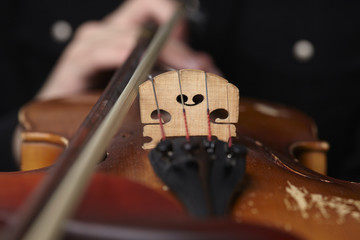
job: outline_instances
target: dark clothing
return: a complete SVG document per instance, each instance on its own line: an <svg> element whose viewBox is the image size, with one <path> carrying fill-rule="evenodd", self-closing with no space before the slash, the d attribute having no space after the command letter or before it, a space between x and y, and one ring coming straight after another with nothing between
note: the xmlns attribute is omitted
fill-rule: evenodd
<svg viewBox="0 0 360 240"><path fill-rule="evenodd" d="M190 42L193 47L210 53L228 80L234 83L239 87L241 95L280 102L299 109L311 116L318 125L320 138L329 141L331 148L328 157L329 176L360 182L360 152L357 147L360 142L360 127L358 121L360 98L357 92L356 81L360 76L360 18L359 14L360 4L355 1L275 1L253 0L249 1L233 0L203 0L202 4L201 15L196 17L191 26ZM74 29L87 20L100 19L118 6L119 0L99 1L95 0L79 1L47 1L43 0L17 1L11 0L2 9L6 11L1 15L3 35L1 39L0 54L3 93L1 97L1 139L3 156L1 168L5 169L5 159L10 159L9 150L10 126L14 126L16 110L34 95L46 78L55 62L68 42L63 43L55 42L49 31L53 23L59 20L66 20ZM301 39L307 40L313 48L312 56L307 61L300 61L294 55L294 45Z"/></svg>
<svg viewBox="0 0 360 240"><path fill-rule="evenodd" d="M11 136L17 122L17 112L21 106L32 99L40 88L46 79L57 59L71 39L65 42L56 41L51 34L51 29L54 23L60 20L65 20L70 23L74 30L82 23L88 20L99 20L119 6L119 0L95 1L71 1L67 0L63 1L57 1L35 0L31 1L21 0L6 0L1 3L0 11L0 22L2 31L2 35L0 45L0 61L1 85L2 93L0 96L0 138L2 158L0 162L0 171L8 171L16 169L11 152Z"/></svg>
<svg viewBox="0 0 360 240"><path fill-rule="evenodd" d="M284 103L304 111L314 119L318 126L320 138L330 142L331 148L328 155L328 174L335 177L360 181L360 152L358 147L360 143L360 122L358 121L360 100L356 82L360 80L360 16L358 12L360 8L360 3L353 1L265 1L254 0L250 1L221 1L208 3L204 12L209 14L207 20L193 43L196 47L210 52L228 79L238 85L242 96L249 96ZM306 39L314 45L314 55L309 61L301 62L296 59L293 54L293 46L299 39Z"/></svg>

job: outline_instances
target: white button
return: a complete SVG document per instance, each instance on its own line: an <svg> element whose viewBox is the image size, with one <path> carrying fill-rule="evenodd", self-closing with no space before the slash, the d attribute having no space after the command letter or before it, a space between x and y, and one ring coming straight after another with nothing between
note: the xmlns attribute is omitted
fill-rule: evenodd
<svg viewBox="0 0 360 240"><path fill-rule="evenodd" d="M54 40L58 42L65 42L71 38L72 32L73 31L71 26L68 22L63 20L59 20L54 23L51 28L51 33Z"/></svg>
<svg viewBox="0 0 360 240"><path fill-rule="evenodd" d="M300 40L296 42L293 47L293 53L295 58L299 61L304 62L308 61L313 57L314 53L314 47L312 43L307 40Z"/></svg>

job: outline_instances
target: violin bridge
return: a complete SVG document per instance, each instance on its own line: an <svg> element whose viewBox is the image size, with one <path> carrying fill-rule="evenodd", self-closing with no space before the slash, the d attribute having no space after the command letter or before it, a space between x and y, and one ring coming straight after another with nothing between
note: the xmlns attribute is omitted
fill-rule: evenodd
<svg viewBox="0 0 360 240"><path fill-rule="evenodd" d="M184 106L186 111L188 126L188 131L190 136L208 136L208 127L207 104L209 107L211 122L210 124L212 136L216 136L220 140L227 142L230 136L236 137L236 129L234 123L238 123L239 105L239 90L225 79L219 76L199 70L194 70L186 69L184 70L167 72L154 77L154 85L158 102L162 117L163 126L166 137L185 136L185 125L184 121L181 97L179 89L179 79L180 77ZM157 109L152 82L147 80L139 87L141 121L144 125L143 132L143 137L149 137L153 140L143 145L143 149L153 149L159 142L162 137L160 125L157 116ZM208 96L208 105L206 101L206 89ZM207 74L207 84L205 81L205 74Z"/></svg>

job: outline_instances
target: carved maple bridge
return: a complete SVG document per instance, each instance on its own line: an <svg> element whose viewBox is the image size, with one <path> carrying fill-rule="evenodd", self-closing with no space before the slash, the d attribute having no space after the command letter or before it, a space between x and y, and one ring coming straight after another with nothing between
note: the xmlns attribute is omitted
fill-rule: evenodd
<svg viewBox="0 0 360 240"><path fill-rule="evenodd" d="M157 110L156 101L154 91L158 102L159 108L162 113L163 126L166 137L179 136L185 136L186 128L183 111L183 106L186 112L186 117L189 136L206 136L209 134L207 109L209 106L209 112L212 119L210 126L212 136L216 136L220 140L227 142L230 136L236 136L236 131L234 123L237 123L239 111L239 90L225 79L216 75L199 70L186 70L173 71L167 72L154 77L154 84L155 92L153 89L152 81L148 80L141 85L139 90L140 96L140 106L141 122L145 124L143 132L144 137L151 137L152 141L144 144L143 149L153 149L162 137L159 121L156 114ZM184 105L181 100L181 92L183 97Z"/></svg>

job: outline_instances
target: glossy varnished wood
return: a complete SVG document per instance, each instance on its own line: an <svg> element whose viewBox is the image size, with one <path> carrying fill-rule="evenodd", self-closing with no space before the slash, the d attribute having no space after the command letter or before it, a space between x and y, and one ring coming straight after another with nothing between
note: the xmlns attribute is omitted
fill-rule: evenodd
<svg viewBox="0 0 360 240"><path fill-rule="evenodd" d="M301 165L290 147L297 144L314 146L315 151L326 151L327 147L326 143L317 140L315 126L311 119L300 112L281 105L249 99L240 100L239 121L237 125L237 138L233 140L248 146L247 166L245 180L242 184L234 205L231 217L235 222L252 223L285 231L307 239L337 239L345 237L349 239L356 239L359 232L357 227L360 222L360 189L359 184L340 181L315 172ZM154 174L147 157L149 151L142 148L143 144L151 139L142 138L142 125L139 118L139 109L137 101L127 116L126 123L118 132L108 150L109 154L98 166L98 170L111 178L124 178L135 184L139 184L170 202L182 217L184 213L180 205L168 189ZM27 119L38 133L47 130L46 124L42 122L36 126L36 119ZM68 99L53 101L59 106L63 105L68 111L74 100ZM37 103L22 110L28 112L32 108L38 108L40 113L43 106L49 111L47 103ZM84 113L79 111L74 107L68 114L78 115L78 119L84 118ZM66 136L71 137L71 133L63 133L55 130L53 133ZM51 124L56 125L61 122L60 118ZM137 194L131 196L125 193L130 198L138 198ZM147 208L153 208L152 204L148 201ZM96 100L96 98L87 96L88 99ZM80 124L78 120L74 125Z"/></svg>

